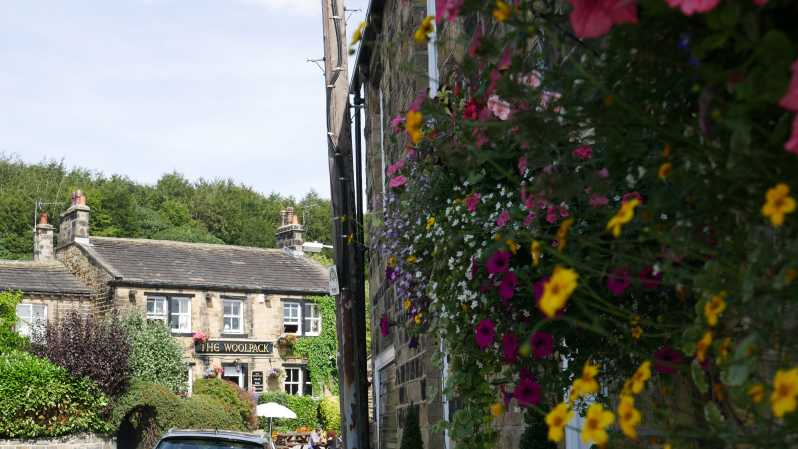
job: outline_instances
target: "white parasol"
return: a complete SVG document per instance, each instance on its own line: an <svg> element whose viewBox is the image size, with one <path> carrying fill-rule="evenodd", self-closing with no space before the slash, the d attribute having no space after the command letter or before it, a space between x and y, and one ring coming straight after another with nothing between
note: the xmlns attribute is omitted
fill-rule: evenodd
<svg viewBox="0 0 798 449"><path fill-rule="evenodd" d="M297 417L296 413L284 406L273 402L263 404L259 404L256 409L256 415L269 418L269 437L271 441L272 429L272 418L283 418L296 419Z"/></svg>

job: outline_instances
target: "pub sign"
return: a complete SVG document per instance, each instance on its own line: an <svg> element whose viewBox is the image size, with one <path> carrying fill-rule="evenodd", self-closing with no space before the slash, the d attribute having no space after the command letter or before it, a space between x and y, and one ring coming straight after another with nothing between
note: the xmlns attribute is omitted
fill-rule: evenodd
<svg viewBox="0 0 798 449"><path fill-rule="evenodd" d="M269 355L273 354L274 346L273 342L259 341L238 341L216 340L209 340L203 343L195 343L195 352L199 354L236 354L259 355Z"/></svg>

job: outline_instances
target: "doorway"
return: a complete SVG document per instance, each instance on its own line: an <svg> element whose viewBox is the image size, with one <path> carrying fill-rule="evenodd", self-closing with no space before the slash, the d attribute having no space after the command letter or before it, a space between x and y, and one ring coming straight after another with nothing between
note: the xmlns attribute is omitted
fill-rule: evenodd
<svg viewBox="0 0 798 449"><path fill-rule="evenodd" d="M222 378L223 379L236 384L242 389L247 389L247 369L246 364L232 364L230 365L223 365L223 369Z"/></svg>

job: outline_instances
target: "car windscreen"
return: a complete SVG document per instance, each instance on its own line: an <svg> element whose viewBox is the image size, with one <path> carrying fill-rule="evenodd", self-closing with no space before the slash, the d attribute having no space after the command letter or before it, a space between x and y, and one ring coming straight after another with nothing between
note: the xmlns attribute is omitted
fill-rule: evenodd
<svg viewBox="0 0 798 449"><path fill-rule="evenodd" d="M161 442L156 449L263 449L263 446L255 443L241 442L218 440L212 440L201 438L195 438L188 437L184 438L170 438Z"/></svg>

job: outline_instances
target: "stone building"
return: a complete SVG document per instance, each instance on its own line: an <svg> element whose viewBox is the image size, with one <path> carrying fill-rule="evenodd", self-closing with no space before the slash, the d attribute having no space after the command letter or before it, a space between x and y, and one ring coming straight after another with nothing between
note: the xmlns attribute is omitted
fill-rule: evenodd
<svg viewBox="0 0 798 449"><path fill-rule="evenodd" d="M34 263L0 263L0 290L22 290L25 298L17 310L22 323L57 319L68 309L76 308L102 316L113 310L123 313L137 309L150 320L163 321L183 346L189 384L196 378L218 374L254 392L281 390L297 395L314 394L305 360L291 354L291 341L296 338L311 338L321 333L322 326L336 325L322 322L320 310L308 297L328 294L328 276L326 268L301 254L303 228L291 208L282 211L282 225L278 230L280 249L272 249L140 239L96 237L90 235L90 209L83 194L78 192L72 197L72 204L61 216L57 245L53 248L53 228L43 219L37 228Z"/></svg>

